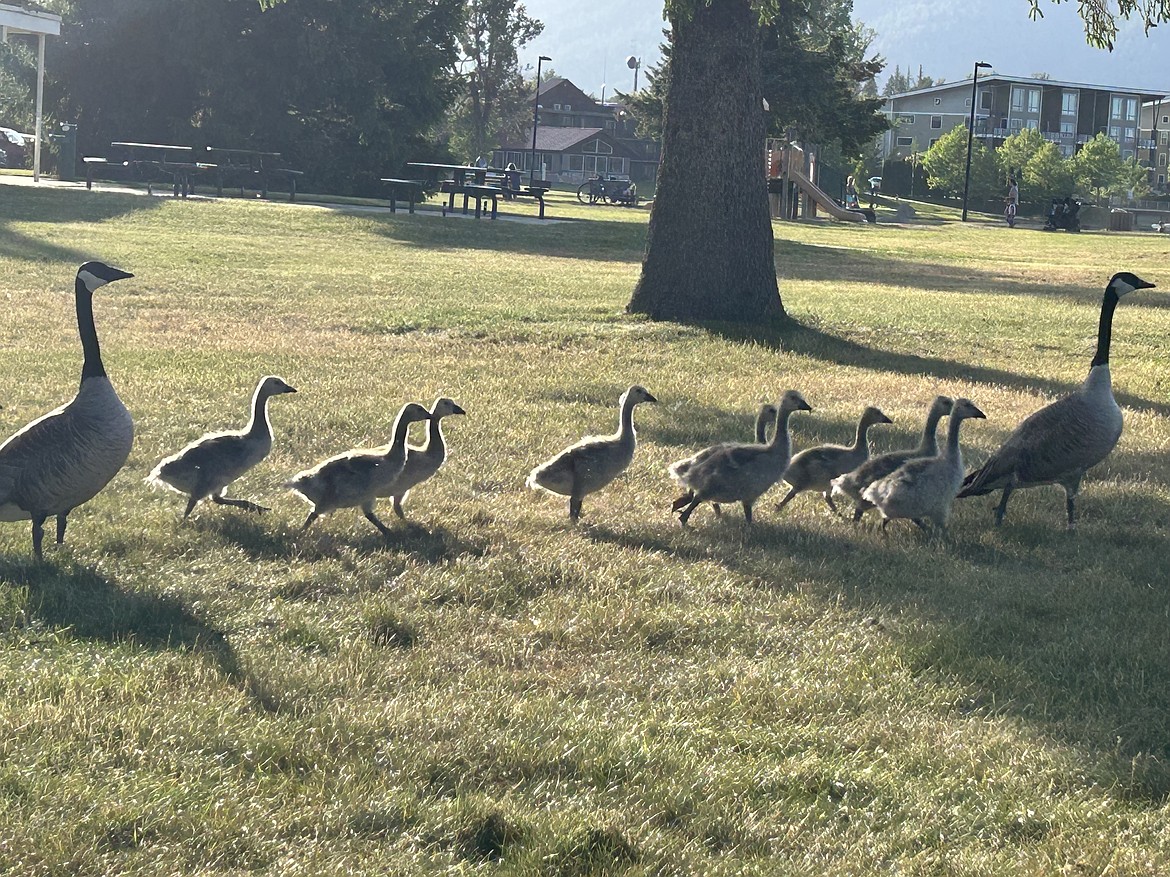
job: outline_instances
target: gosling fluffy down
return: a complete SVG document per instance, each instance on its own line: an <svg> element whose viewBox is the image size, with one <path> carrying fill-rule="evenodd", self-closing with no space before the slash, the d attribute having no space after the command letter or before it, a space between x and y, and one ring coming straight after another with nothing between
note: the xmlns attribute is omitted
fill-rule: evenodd
<svg viewBox="0 0 1170 877"><path fill-rule="evenodd" d="M782 478L791 488L776 508L779 512L796 496L803 491L819 491L834 514L838 511L831 495L831 487L833 479L860 466L869 456L868 431L871 426L877 424L888 424L893 423L881 410L873 406L867 406L864 410L858 424L853 444L849 446L826 445L809 448L794 455Z"/></svg>
<svg viewBox="0 0 1170 877"><path fill-rule="evenodd" d="M632 460L636 445L636 435L632 419L634 406L644 402L654 403L658 401L644 386L632 385L619 398L619 430L612 435L586 437L532 470L526 482L529 488L569 497L569 518L575 523L579 520L583 498L603 488L628 467Z"/></svg>
<svg viewBox="0 0 1170 877"><path fill-rule="evenodd" d="M890 519L909 519L926 531L925 520L932 520L940 529L945 530L954 500L963 482L963 462L959 444L959 431L963 420L973 418L983 419L986 415L968 399L960 398L955 400L950 419L945 447L938 456L910 460L886 477L870 485L863 494L864 499L876 506L883 518L883 530Z"/></svg>
<svg viewBox="0 0 1170 877"><path fill-rule="evenodd" d="M378 496L391 498L395 514L400 518L404 518L403 505L410 491L436 474L446 460L447 448L441 426L442 418L453 415L465 415L465 410L450 398L441 397L432 404L427 439L423 446L408 445L403 472Z"/></svg>
<svg viewBox="0 0 1170 877"><path fill-rule="evenodd" d="M177 453L160 461L146 479L146 483L171 489L189 497L183 517L187 518L200 500L210 496L213 502L252 511L268 511L266 507L247 500L229 498L223 495L226 487L262 461L272 451L273 435L268 416L268 400L273 396L297 391L277 375L260 378L253 394L250 419L245 429L207 434L193 441Z"/></svg>

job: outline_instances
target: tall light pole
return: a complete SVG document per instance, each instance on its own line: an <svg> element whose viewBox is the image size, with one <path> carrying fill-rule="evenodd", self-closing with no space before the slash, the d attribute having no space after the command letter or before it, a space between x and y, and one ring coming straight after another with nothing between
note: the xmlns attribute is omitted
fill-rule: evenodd
<svg viewBox="0 0 1170 877"><path fill-rule="evenodd" d="M965 178L961 221L966 222L968 214L968 197L972 156L973 134L977 95L976 91L978 72L979 68L990 68L992 64L977 61L974 66L970 115L968 135Z"/></svg>
<svg viewBox="0 0 1170 877"><path fill-rule="evenodd" d="M536 93L534 97L533 131L531 157L530 162L530 186L534 185L535 181L535 173L537 130L539 122L539 90L541 78L540 70L543 61L551 61L552 59L547 56L539 55L536 79Z"/></svg>

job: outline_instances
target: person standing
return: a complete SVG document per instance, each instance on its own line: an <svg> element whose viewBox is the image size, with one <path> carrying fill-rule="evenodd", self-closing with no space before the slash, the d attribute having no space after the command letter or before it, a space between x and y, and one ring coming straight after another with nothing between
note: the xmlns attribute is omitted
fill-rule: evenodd
<svg viewBox="0 0 1170 877"><path fill-rule="evenodd" d="M1009 227L1014 228L1019 202L1019 191L1017 183L1014 177L1010 177L1008 193L1005 199L1005 218Z"/></svg>

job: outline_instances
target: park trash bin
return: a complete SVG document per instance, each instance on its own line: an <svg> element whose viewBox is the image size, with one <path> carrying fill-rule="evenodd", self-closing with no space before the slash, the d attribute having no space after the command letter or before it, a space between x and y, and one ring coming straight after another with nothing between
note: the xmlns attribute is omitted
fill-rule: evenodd
<svg viewBox="0 0 1170 877"><path fill-rule="evenodd" d="M58 154L58 177L61 181L76 182L76 162L77 124L65 122L60 124L61 134L50 135L50 140L56 145Z"/></svg>
<svg viewBox="0 0 1170 877"><path fill-rule="evenodd" d="M1129 211L1115 208L1110 211L1109 224L1110 231L1133 231L1135 226L1134 221L1134 215Z"/></svg>

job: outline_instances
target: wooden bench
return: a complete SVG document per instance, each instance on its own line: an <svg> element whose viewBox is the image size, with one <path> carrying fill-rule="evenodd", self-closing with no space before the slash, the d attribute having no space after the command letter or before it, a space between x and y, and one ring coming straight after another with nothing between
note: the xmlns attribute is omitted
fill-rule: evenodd
<svg viewBox="0 0 1170 877"><path fill-rule="evenodd" d="M409 201L409 213L413 214L415 210L415 203L422 200L422 193L425 185L423 181L391 178L381 178L381 182L388 185L390 189L389 199L391 212L396 212L396 202L400 199Z"/></svg>
<svg viewBox="0 0 1170 877"><path fill-rule="evenodd" d="M480 218L483 212L483 200L491 200L491 210L490 217L495 220L498 215L498 199L502 194L502 189L494 186L471 184L458 185L451 181L447 181L442 184L441 191L449 195L448 200L442 211L445 217L449 211L453 213L455 197L461 194L463 198L463 214L468 214L469 200L475 198L475 218Z"/></svg>
<svg viewBox="0 0 1170 877"><path fill-rule="evenodd" d="M122 167L121 163L111 163L105 157L89 156L84 156L82 159L86 172L86 186L87 190L91 190L95 176L100 174L103 178L107 178L110 173L110 168L115 167Z"/></svg>

